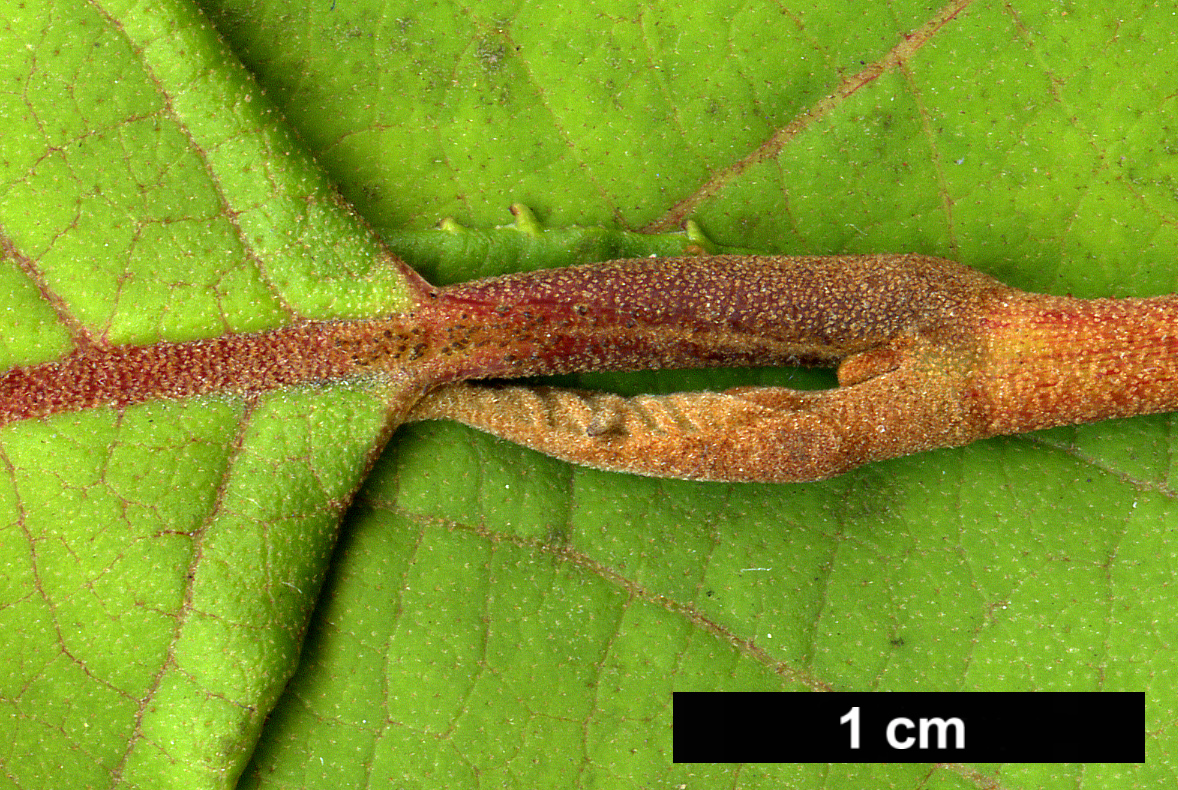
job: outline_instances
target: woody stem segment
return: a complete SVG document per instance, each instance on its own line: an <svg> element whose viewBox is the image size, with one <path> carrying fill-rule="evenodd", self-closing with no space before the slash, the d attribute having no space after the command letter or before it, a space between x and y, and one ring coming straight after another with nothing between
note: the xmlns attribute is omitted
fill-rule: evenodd
<svg viewBox="0 0 1178 790"><path fill-rule="evenodd" d="M1178 297L1172 295L1137 299L1081 299L1021 293L987 309L979 321L980 354L975 374L965 395L976 400L985 417L989 434L1013 434L1042 428L1178 410Z"/></svg>
<svg viewBox="0 0 1178 790"><path fill-rule="evenodd" d="M0 372L0 425L95 407L121 408L154 399L180 399L220 393L245 396L302 385L362 379L388 384L401 402L425 394L410 418L449 417L577 463L638 473L699 479L797 481L822 479L872 461L1001 434L1178 409L1178 297L1085 300L1023 293L959 264L913 254L833 257L715 256L620 261L495 278L439 289L413 279L411 310L379 320L301 322L278 330L181 343L113 347L90 343L56 361ZM776 364L837 365L840 387L818 393L766 387L633 398L546 388L498 388L461 385L460 381L578 371Z"/></svg>
<svg viewBox="0 0 1178 790"><path fill-rule="evenodd" d="M868 256L848 258L695 258L666 262L675 282L650 275L662 262L624 262L459 286L459 301L488 287L500 305L549 304L549 293L575 293L590 317L602 310L633 319L616 336L590 329L587 365L572 364L580 355L551 353L546 334L528 334L490 375L611 367L796 362L839 365L840 388L819 393L764 387L634 398L547 388L453 386L440 388L420 402L410 419L448 417L567 460L599 468L692 479L793 482L823 479L872 461L1034 429L1178 409L1178 297L1085 300L1023 293L952 262L915 256Z"/></svg>

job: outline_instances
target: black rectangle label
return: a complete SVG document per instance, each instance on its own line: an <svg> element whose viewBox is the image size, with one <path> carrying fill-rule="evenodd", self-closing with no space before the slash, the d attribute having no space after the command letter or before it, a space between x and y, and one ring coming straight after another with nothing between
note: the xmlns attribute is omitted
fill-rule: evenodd
<svg viewBox="0 0 1178 790"><path fill-rule="evenodd" d="M1145 694L1136 692L856 693L674 692L674 762L769 763L893 762L1142 763L1145 757Z"/></svg>

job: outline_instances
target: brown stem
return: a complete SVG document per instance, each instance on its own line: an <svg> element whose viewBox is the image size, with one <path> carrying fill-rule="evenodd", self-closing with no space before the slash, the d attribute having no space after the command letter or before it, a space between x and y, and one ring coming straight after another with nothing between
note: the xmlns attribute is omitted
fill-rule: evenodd
<svg viewBox="0 0 1178 790"><path fill-rule="evenodd" d="M409 418L449 417L567 460L599 468L692 479L794 482L827 478L869 462L934 448L962 445L987 436L1178 409L1178 298L1084 300L1022 293L950 262L912 256L808 259L749 258L746 264L769 273L759 280L746 276L736 293L754 293L757 306L778 299L792 312L754 309L713 297L710 283L686 292L719 307L725 319L703 321L707 333L723 323L749 331L750 340L720 332L710 347L754 349L768 337L780 341L795 360L839 363L839 389L805 394L779 388L743 388L721 393L693 393L628 399L566 390L451 386L428 395ZM692 313L673 326L700 326L698 313ZM848 272L863 288L839 278L835 272ZM722 259L700 259L700 269ZM699 360L689 354L672 362Z"/></svg>
<svg viewBox="0 0 1178 790"><path fill-rule="evenodd" d="M812 394L765 387L631 399L565 390L444 386L422 399L412 418L450 417L576 462L632 472L714 480L816 480L880 459L1043 427L1178 409L1178 298L1082 300L1023 293L953 262L913 255L847 257L696 257L622 261L497 278L440 289L414 279L410 311L374 321L308 322L276 331L193 342L83 349L57 361L0 372L0 424L99 406L121 407L157 398L184 398L217 393L251 394L286 387L361 378L387 382L411 394L466 379L579 371L760 364L838 364L840 387Z"/></svg>
<svg viewBox="0 0 1178 790"><path fill-rule="evenodd" d="M981 352L969 392L985 415L988 434L1011 434L1049 427L1178 410L1178 296L1171 295L1141 299L1081 299L1019 293L983 315L979 326Z"/></svg>
<svg viewBox="0 0 1178 790"><path fill-rule="evenodd" d="M375 374L359 350L380 348L399 339L385 322L310 322L264 333L232 335L201 341L87 348L50 363L13 368L0 374L0 424L105 406L119 408L157 399L179 399L215 394L249 395L295 385L332 381Z"/></svg>
<svg viewBox="0 0 1178 790"><path fill-rule="evenodd" d="M486 279L437 290L416 317L435 339L430 364L436 381L561 373L578 371L787 364L834 365L851 355L883 346L900 336L932 331L955 331L946 318L976 311L975 303L986 296L1012 290L973 269L916 254L831 257L722 256L627 260Z"/></svg>
<svg viewBox="0 0 1178 790"><path fill-rule="evenodd" d="M101 406L123 407L159 398L179 399L219 393L252 394L291 386L374 377L425 390L436 384L475 377L505 377L576 371L766 364L833 364L846 355L878 344L963 302L979 286L1002 287L974 271L917 256L880 256L837 258L767 258L722 256L625 261L499 277L437 290L415 276L410 282L414 308L406 313L369 321L306 322L274 331L181 343L86 347L54 362L11 369L0 374L0 424Z"/></svg>

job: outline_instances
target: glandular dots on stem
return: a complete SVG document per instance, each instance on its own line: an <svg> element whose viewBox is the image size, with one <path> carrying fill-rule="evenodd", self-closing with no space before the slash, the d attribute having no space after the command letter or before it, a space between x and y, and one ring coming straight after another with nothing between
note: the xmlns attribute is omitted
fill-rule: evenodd
<svg viewBox="0 0 1178 790"><path fill-rule="evenodd" d="M1088 300L1024 293L957 263L914 254L828 257L704 256L618 261L488 279L439 289L407 271L412 309L373 320L303 321L271 331L138 346L85 343L57 360L0 370L0 427L92 408L122 409L152 400L226 396L248 399L289 388L348 382L390 392L390 420L398 420L413 399L425 394L410 419L449 417L574 462L619 471L702 480L805 481L827 478L869 462L1000 434L1178 409L1178 297ZM557 389L486 387L462 381L580 371L779 364L837 365L839 387L814 393L771 387L630 398Z"/></svg>
<svg viewBox="0 0 1178 790"><path fill-rule="evenodd" d="M1178 408L1178 303L1175 298L1083 300L1023 293L958 263L916 255L822 257L725 256L623 261L481 281L441 291L443 300L496 303L501 315L521 311L549 326L513 342L508 321L496 354L482 360L488 377L592 369L783 363L838 364L839 388L805 393L774 387L633 397L551 388L447 384L425 396L409 419L450 418L570 461L602 469L699 480L798 482L824 479L869 462L939 447L957 446L992 435Z"/></svg>

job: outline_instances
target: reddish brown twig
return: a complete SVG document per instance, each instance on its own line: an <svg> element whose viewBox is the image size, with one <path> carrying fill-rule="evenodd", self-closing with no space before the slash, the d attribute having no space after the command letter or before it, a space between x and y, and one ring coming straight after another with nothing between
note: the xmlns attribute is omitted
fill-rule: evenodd
<svg viewBox="0 0 1178 790"><path fill-rule="evenodd" d="M271 332L147 346L87 347L54 362L0 372L0 424L94 407L121 408L149 400L227 393L245 395L293 386L362 378L388 383L400 393L425 394L410 418L449 417L577 463L629 472L709 480L819 480L875 460L1045 427L1178 409L1178 298L1083 300L1023 293L959 264L914 254L839 257L707 256L623 261L501 277L439 289L414 279L411 310L379 320L305 323ZM812 364L838 366L839 388L816 393L768 387L633 398L547 388L489 387L456 383L466 379L583 371L752 364Z"/></svg>
<svg viewBox="0 0 1178 790"><path fill-rule="evenodd" d="M497 296L538 293L546 304L552 287L592 302L599 277L609 309L635 317L630 337L642 337L647 358L668 365L788 361L839 365L839 388L819 393L762 387L632 398L547 388L489 387L460 384L437 389L418 404L410 419L448 417L567 460L599 468L692 479L792 482L824 479L869 462L934 448L962 445L992 435L1178 409L1178 298L1080 300L1019 292L956 263L917 256L868 256L835 258L706 258L612 264L565 274L542 273L459 287L458 294L490 288ZM568 368L540 364L547 353L527 345L528 373ZM661 265L680 285L650 272ZM610 367L626 367L602 352ZM703 353L687 348L698 341Z"/></svg>

